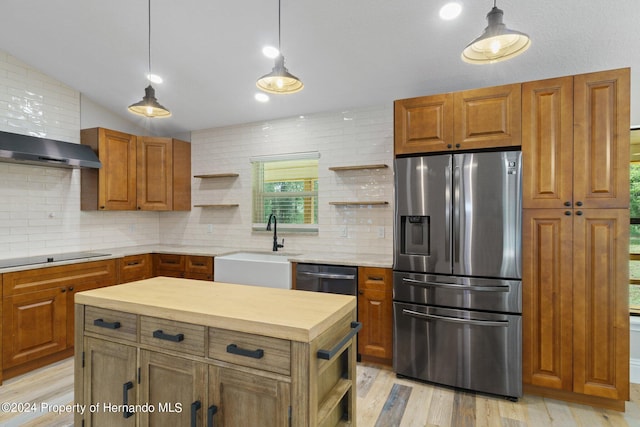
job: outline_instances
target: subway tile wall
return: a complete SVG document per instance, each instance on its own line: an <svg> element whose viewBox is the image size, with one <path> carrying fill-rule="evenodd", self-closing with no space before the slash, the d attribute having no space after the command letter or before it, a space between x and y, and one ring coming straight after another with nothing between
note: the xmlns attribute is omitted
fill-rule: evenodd
<svg viewBox="0 0 640 427"><path fill-rule="evenodd" d="M312 236L279 233L279 237L285 237L285 252L343 252L349 254L392 255L393 219L393 108L390 104L384 107L364 108L210 129L192 132L192 174L239 173L238 178L192 179L192 204L239 204L234 208L194 208L187 217L177 211L160 216L161 242L168 244L190 244L218 246L239 249L271 250L272 232L251 232L251 215L252 203L250 158L254 156L315 151L319 152L319 233ZM387 168L335 172L327 169L333 166L370 165L387 164ZM333 201L386 201L387 205L365 205L339 206L329 205Z"/></svg>
<svg viewBox="0 0 640 427"><path fill-rule="evenodd" d="M110 247L157 243L159 239L158 214L153 212L80 212L80 171L76 170L6 163L0 162L0 258L8 258L76 251L97 250ZM9 54L0 51L0 130L75 143L80 143L80 93L32 68Z"/></svg>

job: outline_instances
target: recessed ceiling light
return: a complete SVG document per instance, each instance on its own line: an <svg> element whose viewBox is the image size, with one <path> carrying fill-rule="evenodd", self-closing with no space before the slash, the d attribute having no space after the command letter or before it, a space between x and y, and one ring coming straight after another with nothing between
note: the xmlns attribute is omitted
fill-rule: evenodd
<svg viewBox="0 0 640 427"><path fill-rule="evenodd" d="M147 74L147 78L150 82L154 83L159 84L163 82L163 79L159 76L155 74Z"/></svg>
<svg viewBox="0 0 640 427"><path fill-rule="evenodd" d="M263 93L256 93L254 96L257 101L262 102L267 102L269 101L269 97L267 94Z"/></svg>
<svg viewBox="0 0 640 427"><path fill-rule="evenodd" d="M462 4L455 2L451 2L446 4L440 9L439 14L440 18L444 20L451 20L457 18L460 14L462 10Z"/></svg>
<svg viewBox="0 0 640 427"><path fill-rule="evenodd" d="M262 52L265 56L269 58L274 59L279 56L280 53L278 48L271 46L265 46L262 50Z"/></svg>

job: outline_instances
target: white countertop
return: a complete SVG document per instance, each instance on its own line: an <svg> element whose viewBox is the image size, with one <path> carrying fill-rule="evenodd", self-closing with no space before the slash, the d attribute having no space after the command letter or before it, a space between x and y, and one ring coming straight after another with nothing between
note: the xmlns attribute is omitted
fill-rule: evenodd
<svg viewBox="0 0 640 427"><path fill-rule="evenodd" d="M243 251L242 249L234 248L182 245L147 245L111 248L92 250L87 252L106 253L110 255L62 261L58 261L5 268L0 268L0 273L5 273L47 267L119 258L126 256L150 253L164 253L215 257L221 255ZM387 256L367 254L335 253L322 252L294 253L283 251L279 254L286 255L290 254L289 262L357 266L391 268L393 263L391 255ZM261 252L270 253L270 251L258 251L249 249L248 252ZM60 254L51 254L55 256Z"/></svg>

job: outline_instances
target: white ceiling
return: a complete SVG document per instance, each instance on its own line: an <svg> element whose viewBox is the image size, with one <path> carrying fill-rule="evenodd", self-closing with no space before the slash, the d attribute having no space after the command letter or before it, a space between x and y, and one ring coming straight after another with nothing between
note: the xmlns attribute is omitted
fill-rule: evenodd
<svg viewBox="0 0 640 427"><path fill-rule="evenodd" d="M290 95L272 95L269 103L261 104L254 100L256 78L271 71L273 61L263 56L260 49L267 44L277 45L278 0L152 0L152 71L166 79L163 84L154 84L158 100L174 113L168 119L140 119L127 112L126 107L142 98L147 81L147 0L3 0L0 4L0 49L81 92L85 97L160 135L174 135L193 130L311 113L390 103L396 99L623 67L632 67L631 123L640 125L640 8L637 0L596 1L592 0L498 0L497 6L504 10L504 21L509 28L528 33L533 40L530 49L521 56L505 62L482 66L463 63L459 57L463 48L483 31L493 0L458 0L465 9L456 21L441 21L437 10L449 0L282 0L282 49L289 71L304 80L304 91Z"/></svg>

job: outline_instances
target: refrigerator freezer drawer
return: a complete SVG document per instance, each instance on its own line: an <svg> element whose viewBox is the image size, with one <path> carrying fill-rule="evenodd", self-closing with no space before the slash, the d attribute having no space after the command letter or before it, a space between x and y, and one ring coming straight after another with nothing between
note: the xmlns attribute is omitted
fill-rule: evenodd
<svg viewBox="0 0 640 427"><path fill-rule="evenodd" d="M393 297L394 301L470 310L481 310L486 311L518 314L522 312L522 282L518 280L494 279L436 275L393 271Z"/></svg>
<svg viewBox="0 0 640 427"><path fill-rule="evenodd" d="M439 308L394 302L394 369L397 374L430 382L481 392L517 398L522 396L521 316Z"/></svg>

